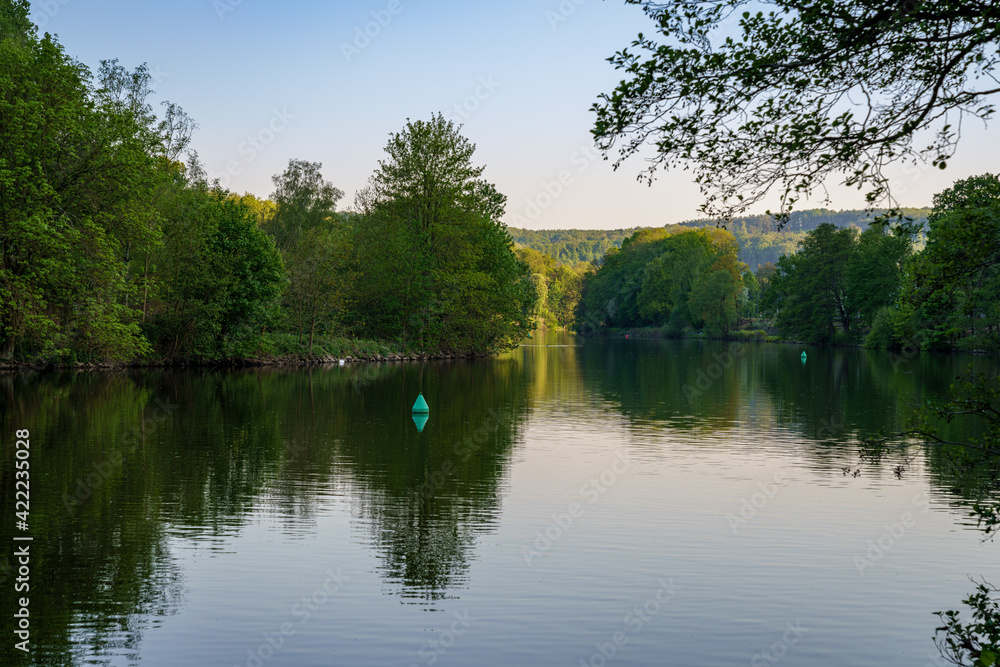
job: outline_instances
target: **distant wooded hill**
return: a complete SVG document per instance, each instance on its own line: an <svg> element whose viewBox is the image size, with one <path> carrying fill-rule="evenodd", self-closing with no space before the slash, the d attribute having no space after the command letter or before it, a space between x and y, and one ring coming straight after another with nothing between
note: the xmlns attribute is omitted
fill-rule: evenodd
<svg viewBox="0 0 1000 667"><path fill-rule="evenodd" d="M863 230L880 211L870 212L859 210L834 211L826 209L813 209L791 213L788 224L778 233L773 217L766 215L747 216L733 220L727 227L734 235L740 245L739 258L753 270L765 263L775 263L781 255L794 253L806 233L827 222L842 228L856 223ZM611 247L621 247L623 241L642 227L611 230L531 230L516 228L508 229L516 244L536 250L568 264L601 260ZM930 208L902 209L904 215L922 223L926 221ZM714 220L700 219L679 223L691 227L716 226Z"/></svg>
<svg viewBox="0 0 1000 667"><path fill-rule="evenodd" d="M561 263L570 264L600 260L611 247L621 247L623 241L632 235L642 227L612 230L532 230L510 227L508 230L516 245L530 248L554 258Z"/></svg>
<svg viewBox="0 0 1000 667"><path fill-rule="evenodd" d="M828 223L843 227L855 224L864 229L872 219L886 212L882 210L871 211L859 210L834 211L820 208L791 213L783 231L792 232L806 232L814 230L821 224ZM753 215L734 219L727 227L732 231L743 226L749 232L776 232L776 225L772 216L766 215ZM919 222L925 222L932 209L926 208L905 208L900 210L903 215ZM701 227L716 224L714 220L706 219L698 219L679 223L686 226Z"/></svg>

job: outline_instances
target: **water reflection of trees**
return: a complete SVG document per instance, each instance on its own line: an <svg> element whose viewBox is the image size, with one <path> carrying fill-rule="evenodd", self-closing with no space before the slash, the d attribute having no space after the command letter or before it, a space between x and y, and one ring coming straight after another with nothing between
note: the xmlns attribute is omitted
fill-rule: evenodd
<svg viewBox="0 0 1000 667"><path fill-rule="evenodd" d="M158 482L146 474L144 447L135 452L120 452L121 436L140 422L153 397L149 390L121 375L108 377L77 374L61 376L26 375L0 378L0 426L6 434L25 427L31 430L31 570L29 591L33 653L25 655L4 641L0 663L7 665L79 665L82 655L126 654L134 650L155 617L176 611L183 587L182 576L165 547L164 527L153 518L162 499ZM0 467L0 487L13 489L13 442L3 437L3 463ZM6 505L10 494L4 493L0 515L5 535L15 534L12 512ZM117 465L106 464L116 454L124 454Z"/></svg>
<svg viewBox="0 0 1000 667"><path fill-rule="evenodd" d="M237 372L163 371L105 374L75 373L0 377L0 426L6 434L27 426L32 432L32 497L33 573L41 588L32 599L35 635L43 643L26 664L5 643L2 664L72 665L85 655L132 653L155 617L174 612L183 601L183 574L170 552L170 536L221 541L237 533L261 505L278 518L278 530L302 532L323 498L338 493L353 509L361 538L379 555L382 573L393 592L408 600L438 600L461 587L479 535L497 526L505 474L529 408L580 409L598 399L638 425L660 424L673 429L722 430L748 422L802 434L801 452L816 464L835 470L857 451L849 442L882 429L902 428L907 398L943 392L953 377L963 372L966 360L919 357L896 366L884 355L857 350L812 350L804 367L794 347L762 345L738 356L714 379L712 368L732 346L684 341L629 342L592 339L574 348L527 348L499 361L424 365L371 365L290 370L260 369ZM995 476L971 477L938 447L924 457L932 483L963 503L995 493ZM425 432L416 432L409 410L419 390L432 406ZM13 442L4 437L0 481L5 489L13 489ZM8 535L15 532L9 494L3 494L0 522Z"/></svg>
<svg viewBox="0 0 1000 667"><path fill-rule="evenodd" d="M966 372L969 362L979 369L996 369L996 359L947 355L892 356L885 352L845 348L808 348L806 363L801 360L802 347L784 345L687 340L667 341L589 339L575 353L583 382L635 423L655 423L672 429L721 431L749 423L768 428L777 428L801 435L800 453L818 467L834 470L857 462L857 442L863 438L904 429L915 404L946 393L950 382ZM945 447L924 448L928 473L935 484L970 501L988 494L990 474L974 454L954 452ZM943 429L949 439L960 440L975 433L958 420Z"/></svg>
<svg viewBox="0 0 1000 667"><path fill-rule="evenodd" d="M511 361L421 366L385 365L303 370L261 369L237 372L163 371L104 374L73 373L0 377L0 426L6 433L29 427L32 441L32 576L40 588L32 590L33 637L40 643L27 662L5 643L2 664L76 665L83 656L135 654L143 632L156 617L174 612L183 600L183 574L169 552L169 535L217 542L237 533L262 502L279 517L293 518L278 530L302 530L327 488L353 494L384 565L384 576L406 597L437 599L462 580L477 534L497 523L502 479L525 411L524 366ZM410 405L420 389L432 405L431 421L420 435L410 419ZM14 487L13 442L4 437L0 481L7 490ZM4 494L0 524L8 535L15 532L8 494ZM11 578L8 559L0 577Z"/></svg>
<svg viewBox="0 0 1000 667"><path fill-rule="evenodd" d="M510 359L503 361L450 364L435 368L432 374L411 366L387 379L369 382L344 398L340 436L345 460L349 461L355 492L360 495L361 515L368 521L376 551L383 557L386 577L400 586L403 597L430 600L439 599L463 580L476 535L495 526L499 518L502 481L525 411L526 388L523 366ZM419 390L431 406L430 420L421 434L407 416Z"/></svg>

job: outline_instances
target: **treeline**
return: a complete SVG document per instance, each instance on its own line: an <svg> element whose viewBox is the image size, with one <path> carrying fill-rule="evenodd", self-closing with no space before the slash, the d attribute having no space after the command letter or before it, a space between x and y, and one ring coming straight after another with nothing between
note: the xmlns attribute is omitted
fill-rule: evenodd
<svg viewBox="0 0 1000 667"><path fill-rule="evenodd" d="M917 228L903 225L871 225L862 233L855 227L838 228L830 224L823 224L807 234L798 252L780 257L774 274L766 285L762 299L764 311L773 318L774 325L784 336L817 343L856 343L872 325L876 313L896 302L907 261L913 252L912 240Z"/></svg>
<svg viewBox="0 0 1000 667"><path fill-rule="evenodd" d="M917 253L912 242L920 230L914 222L872 225L863 232L822 225L808 234L799 253L782 257L763 298L765 309L773 315L775 326L785 335L820 343L859 343L878 348L1000 350L1000 179L993 174L964 179L936 196L927 223L926 246Z"/></svg>
<svg viewBox="0 0 1000 667"><path fill-rule="evenodd" d="M775 264L782 255L793 254L804 240L806 233L826 224L833 225L839 228L854 226L862 230L866 229L871 222L886 214L883 210L868 211L857 210L832 211L825 209L813 209L791 213L786 225L779 231L774 216L766 215L749 216L735 219L726 226L735 236L740 247L739 258L753 270L767 264ZM931 209L900 208L898 213L918 226L925 224ZM715 221L703 219L681 223L686 226L698 227L715 226ZM914 241L919 245L923 243L919 236Z"/></svg>
<svg viewBox="0 0 1000 667"><path fill-rule="evenodd" d="M763 217L736 222L728 232L711 225L679 225L641 230L607 254L602 267L584 277L575 328L658 328L666 335L682 335L700 331L716 336L761 337L767 328L787 338L823 344L860 344L882 348L1000 350L1000 179L989 174L961 181L934 198L934 207L925 218L919 209L904 210L901 217L862 220L863 231L855 212L804 216L805 221L834 216L846 227L823 221L804 234L768 231ZM782 251L775 264L764 262L751 272L743 259L749 251L740 242L770 237L784 239L773 247ZM784 244L797 239L796 249Z"/></svg>
<svg viewBox="0 0 1000 667"><path fill-rule="evenodd" d="M768 263L775 264L782 255L795 253L807 233L822 224L830 224L840 227L857 226L863 231L872 220L884 215L886 211L810 209L791 213L788 222L779 230L774 217L769 215L746 216L732 220L726 227L735 237L739 245L739 259L753 270ZM554 258L558 262L571 265L577 262L600 262L611 248L620 248L623 242L642 227L613 230L533 230L514 228L508 229L517 246L529 248ZM926 222L931 209L921 208L904 208L897 211L918 225ZM699 219L679 223L683 226L697 228L718 226L715 220ZM922 246L922 239L918 237L915 243Z"/></svg>
<svg viewBox="0 0 1000 667"><path fill-rule="evenodd" d="M586 276L577 315L577 329L609 328L662 327L667 335L679 335L686 331L706 329L712 334L727 335L733 330L750 301L743 277L747 267L738 259L738 245L732 232L714 227L696 229L675 225L671 227L639 230L624 242L620 250L614 249L608 253L602 266L594 273Z"/></svg>
<svg viewBox="0 0 1000 667"><path fill-rule="evenodd" d="M336 211L343 193L321 177L320 164L295 160L274 181L276 189L270 201L235 195L208 181L195 153L188 152L195 125L177 105L165 103L159 118L150 103L149 74L144 66L129 72L115 61L103 61L96 78L50 36L38 37L28 18L28 2L2 2L0 9L0 148L0 358L35 362L217 360L315 351L350 353L353 339L373 339L397 349L487 354L514 346L529 331L536 293L527 266L517 258L502 219L505 199L471 161L475 147L439 114L428 121L409 122L388 140L385 158L357 199L353 215Z"/></svg>
<svg viewBox="0 0 1000 667"><path fill-rule="evenodd" d="M599 262L611 248L621 246L622 242L640 228L636 227L628 229L608 230L532 230L517 228L508 228L515 243L520 247L526 247L551 257L562 264L572 264L580 262Z"/></svg>
<svg viewBox="0 0 1000 667"><path fill-rule="evenodd" d="M814 230L822 224L831 224L837 227L844 227L855 225L864 228L872 221L884 215L889 211L879 209L871 211L863 210L848 210L834 211L822 208L791 212L782 226L782 231L802 233ZM778 232L778 223L774 216L765 214L735 218L726 226L736 234L741 231L745 233ZM895 211L899 214L918 224L925 222L930 214L932 209L920 208L902 208ZM716 226L716 221L709 219L698 219L679 223L683 225L696 227Z"/></svg>
<svg viewBox="0 0 1000 667"><path fill-rule="evenodd" d="M517 248L517 255L529 267L537 295L535 307L535 327L549 329L570 328L573 324L580 297L585 275L592 270L592 264L578 263L570 265L559 262L554 258L530 248Z"/></svg>

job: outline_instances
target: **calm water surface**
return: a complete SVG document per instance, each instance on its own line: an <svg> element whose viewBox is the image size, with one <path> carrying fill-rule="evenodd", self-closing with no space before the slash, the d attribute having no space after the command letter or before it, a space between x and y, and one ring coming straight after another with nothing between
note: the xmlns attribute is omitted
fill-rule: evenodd
<svg viewBox="0 0 1000 667"><path fill-rule="evenodd" d="M969 524L968 508L984 489L957 474L940 453L914 446L899 477L896 459L859 465L857 438L905 422L907 402L942 391L969 364L993 369L991 360L945 356L894 360L870 351L809 349L805 364L792 346L681 341L581 340L553 334L491 361L228 372L164 371L106 374L29 375L0 378L3 496L0 503L5 540L14 535L14 430L31 431L31 607L33 652L27 657L12 649L12 549L5 552L2 664L264 667L399 665L934 665L934 611L957 608L973 589L969 576L1000 580L998 550ZM421 390L432 408L421 433L409 410Z"/></svg>

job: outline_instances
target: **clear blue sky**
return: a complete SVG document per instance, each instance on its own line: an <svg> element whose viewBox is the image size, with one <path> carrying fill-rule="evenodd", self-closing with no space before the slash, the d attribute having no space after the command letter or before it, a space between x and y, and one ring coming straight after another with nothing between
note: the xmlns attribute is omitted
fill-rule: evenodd
<svg viewBox="0 0 1000 667"><path fill-rule="evenodd" d="M465 125L462 133L477 144L476 161L487 166L485 176L509 197L507 224L537 228L612 228L661 225L698 217L699 194L688 172L664 173L651 188L636 181L642 162L628 162L616 173L592 152L590 107L599 93L611 90L620 77L605 59L652 25L639 9L617 0L511 0L491 3L423 0L366 0L347 2L236 0L177 0L173 2L126 2L122 0L49 0L33 3L33 20L45 31L56 34L68 52L95 70L101 59L117 58L129 69L146 62L155 76L156 99L179 103L199 124L193 143L209 173L221 177L231 190L267 197L273 190L270 176L282 172L291 158L322 162L324 176L347 193L339 208L348 207L376 166L390 133L400 130L407 119L426 119L437 110ZM999 152L992 133L970 123L959 152L947 170L899 168L897 190L904 206L930 205L932 195L957 179L994 169L991 157ZM864 198L856 191L832 186L830 209L861 208ZM824 205L818 198L802 207Z"/></svg>

